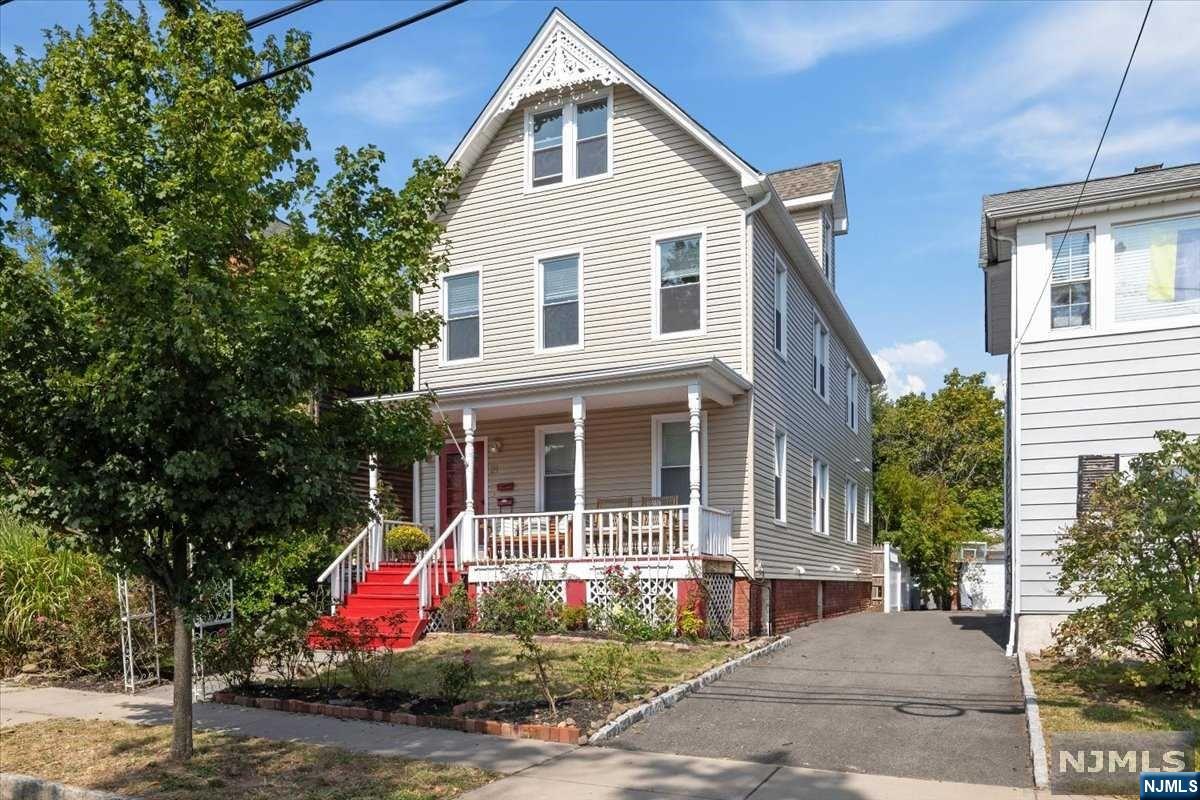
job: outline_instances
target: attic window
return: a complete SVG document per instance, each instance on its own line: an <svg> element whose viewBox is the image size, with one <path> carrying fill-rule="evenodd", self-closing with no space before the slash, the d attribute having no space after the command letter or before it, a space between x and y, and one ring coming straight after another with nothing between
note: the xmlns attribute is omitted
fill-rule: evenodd
<svg viewBox="0 0 1200 800"><path fill-rule="evenodd" d="M605 93L552 107L535 109L526 114L526 125L528 188L536 189L606 176L611 173L611 93Z"/></svg>

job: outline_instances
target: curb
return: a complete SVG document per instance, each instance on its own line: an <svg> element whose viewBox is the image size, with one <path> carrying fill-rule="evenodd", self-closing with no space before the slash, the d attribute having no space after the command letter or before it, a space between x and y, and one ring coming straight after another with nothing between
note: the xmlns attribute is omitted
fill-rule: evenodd
<svg viewBox="0 0 1200 800"><path fill-rule="evenodd" d="M628 710L590 736L580 739L580 744L594 744L608 740L623 732L637 722L655 715L673 706L685 697L733 671L737 667L773 653L791 644L791 636L782 636L777 640L751 652L713 668L695 678L680 684L647 702Z"/></svg>
<svg viewBox="0 0 1200 800"><path fill-rule="evenodd" d="M458 716L417 715L405 712L392 712L362 707L337 705L288 699L243 696L230 692L214 692L211 702L228 705L235 705L266 710L326 716L334 718L442 729L516 739L530 739L571 745L579 743L581 733L578 727L523 723L513 723L481 719L469 719Z"/></svg>
<svg viewBox="0 0 1200 800"><path fill-rule="evenodd" d="M1027 658L1024 652L1019 652L1018 657L1026 714L1028 733L1030 741L1030 752L1033 765L1034 780L1036 789L1049 789L1048 765L1045 742L1038 705Z"/></svg>
<svg viewBox="0 0 1200 800"><path fill-rule="evenodd" d="M0 773L0 800L135 800L127 796L72 786L32 776L12 773Z"/></svg>

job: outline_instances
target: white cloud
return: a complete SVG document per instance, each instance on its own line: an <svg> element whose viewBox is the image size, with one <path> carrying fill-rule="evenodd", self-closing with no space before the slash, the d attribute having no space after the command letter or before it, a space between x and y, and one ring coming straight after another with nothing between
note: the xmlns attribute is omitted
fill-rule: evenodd
<svg viewBox="0 0 1200 800"><path fill-rule="evenodd" d="M1002 401L1006 401L1007 387L1007 382L1006 377L1000 374L991 372L987 372L985 378L985 382L987 386L991 387L996 398Z"/></svg>
<svg viewBox="0 0 1200 800"><path fill-rule="evenodd" d="M828 57L916 40L940 31L954 24L972 11L969 5L957 2L933 2L929 0L910 0L890 3L799 3L783 2L726 5L724 9L732 30L743 46L743 56L757 64L762 71L773 73L798 72L809 68Z"/></svg>
<svg viewBox="0 0 1200 800"><path fill-rule="evenodd" d="M446 73L436 67L416 66L401 72L377 76L368 80L355 90L344 97L339 104L344 111L376 123L397 126L418 120L423 113L457 97L461 92Z"/></svg>
<svg viewBox="0 0 1200 800"><path fill-rule="evenodd" d="M1054 178L1077 179L1086 171L1140 25L1145 2L1070 3L1038 6L981 52L972 52L959 68L946 70L955 77L932 89L930 102L901 112L898 119L911 144L995 153L1011 166L1022 167ZM1200 142L1200 124L1195 99L1200 92L1200 37L1183 32L1200 30L1200 3L1156 3L1151 12L1103 150L1096 174L1127 171L1139 163L1188 159Z"/></svg>
<svg viewBox="0 0 1200 800"><path fill-rule="evenodd" d="M947 355L941 345L936 341L925 339L904 343L899 343L873 353L874 358L884 376L889 397L895 398L912 393L923 393L929 384L920 372L944 363Z"/></svg>

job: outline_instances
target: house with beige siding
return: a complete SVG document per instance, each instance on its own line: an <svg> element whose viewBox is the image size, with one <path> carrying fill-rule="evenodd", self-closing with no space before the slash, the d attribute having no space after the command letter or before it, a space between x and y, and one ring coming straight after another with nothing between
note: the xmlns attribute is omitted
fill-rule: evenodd
<svg viewBox="0 0 1200 800"><path fill-rule="evenodd" d="M401 505L435 542L415 565L388 565L379 536L393 521L371 522L326 573L340 614L379 607L359 599L387 594L371 575L392 569L394 592L415 591L422 625L438 625L438 602L453 581L466 580L474 593L515 570L533 576L567 604L604 603L602 573L614 564L639 572L647 601L664 594L683 604L697 591L712 626L738 634L789 627L870 604L872 533L870 387L883 379L836 292L835 239L849 231L841 162L825 162L769 174L756 169L557 9L522 54L451 156L463 174L459 195L441 218L451 247L449 271L413 300L417 308L439 312L444 322L440 344L414 354L417 392L432 392L449 431L444 449L411 469L411 488ZM371 492L380 484L382 466L369 471Z"/></svg>
<svg viewBox="0 0 1200 800"><path fill-rule="evenodd" d="M1058 537L1088 507L1090 487L1110 473L1124 468L1133 456L1156 448L1155 432L1167 428L1200 435L1200 163L1166 168L1154 165L1095 180L987 195L983 200L979 262L984 272L986 350L1007 357L1006 541L1011 650L1038 651L1053 641L1054 628L1074 609L1069 599L1058 594L1054 559Z"/></svg>

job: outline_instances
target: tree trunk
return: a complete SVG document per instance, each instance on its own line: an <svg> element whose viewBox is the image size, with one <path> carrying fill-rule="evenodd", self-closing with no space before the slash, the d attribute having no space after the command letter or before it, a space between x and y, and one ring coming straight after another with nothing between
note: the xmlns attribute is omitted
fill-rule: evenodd
<svg viewBox="0 0 1200 800"><path fill-rule="evenodd" d="M185 609L176 604L173 608L174 618L174 638L173 642L174 662L173 685L173 735L170 755L173 760L182 761L189 760L193 753L193 717L192 696L193 660L192 633Z"/></svg>

